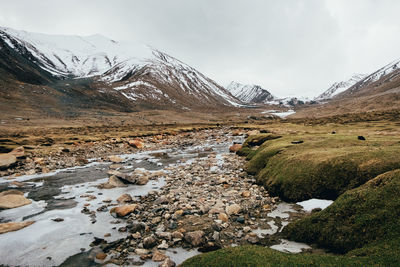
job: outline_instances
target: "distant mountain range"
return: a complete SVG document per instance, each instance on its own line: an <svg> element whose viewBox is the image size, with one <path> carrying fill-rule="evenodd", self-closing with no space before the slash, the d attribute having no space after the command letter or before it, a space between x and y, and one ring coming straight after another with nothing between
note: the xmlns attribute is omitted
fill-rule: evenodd
<svg viewBox="0 0 400 267"><path fill-rule="evenodd" d="M8 99L8 104L28 106L33 109L46 110L50 115L52 110L61 109L68 103L68 109L105 108L115 109L119 111L132 111L140 109L175 109L179 110L202 109L219 109L240 107L243 103L234 97L223 87L193 68L175 58L149 46L120 43L100 35L86 36L50 35L20 31L0 27L0 93L4 105L4 99ZM32 95L33 90L38 93Z"/></svg>
<svg viewBox="0 0 400 267"><path fill-rule="evenodd" d="M395 61L368 75L356 74L345 80L334 84L313 100L292 97L278 98L259 85L248 85L233 81L225 88L187 64L157 49L139 44L121 43L100 35L78 36L40 34L0 27L0 110L3 114L18 113L30 114L35 113L47 116L77 116L81 112L89 110L96 113L113 112L128 112L144 110L161 109L208 111L234 110L238 108L275 106L285 108L295 108L298 114L303 110L314 111L305 114L313 114L317 116L324 114L341 113L394 108L399 108L400 60Z"/></svg>

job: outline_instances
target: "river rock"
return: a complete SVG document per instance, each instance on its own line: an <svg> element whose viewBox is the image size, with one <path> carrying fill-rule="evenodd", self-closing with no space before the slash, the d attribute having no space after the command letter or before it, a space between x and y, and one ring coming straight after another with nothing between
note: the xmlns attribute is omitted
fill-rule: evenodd
<svg viewBox="0 0 400 267"><path fill-rule="evenodd" d="M221 220L223 222L228 222L229 218L228 220L228 217L226 213L219 213L218 216L218 220Z"/></svg>
<svg viewBox="0 0 400 267"><path fill-rule="evenodd" d="M110 213L114 213L118 216L120 217L124 217L129 214L135 211L135 209L139 206L136 204L130 204L132 205L127 205L123 206L115 207L111 209Z"/></svg>
<svg viewBox="0 0 400 267"><path fill-rule="evenodd" d="M165 260L168 256L160 252L161 251L155 250L157 251L153 252L152 260L155 262L160 262Z"/></svg>
<svg viewBox="0 0 400 267"><path fill-rule="evenodd" d="M103 261L107 256L107 254L102 252L96 254L96 259Z"/></svg>
<svg viewBox="0 0 400 267"><path fill-rule="evenodd" d="M247 190L245 192L244 190L241 194L242 197L246 197L246 198L251 196L251 192Z"/></svg>
<svg viewBox="0 0 400 267"><path fill-rule="evenodd" d="M7 168L13 164L16 163L17 159L14 155L8 153L6 154L0 154L0 168Z"/></svg>
<svg viewBox="0 0 400 267"><path fill-rule="evenodd" d="M197 247L203 244L205 240L204 239L204 232L199 230L197 231L195 231L186 233L184 237L186 242L190 243L193 247Z"/></svg>
<svg viewBox="0 0 400 267"><path fill-rule="evenodd" d="M16 222L0 223L0 234L7 233L7 232L16 231L28 226L34 223L34 221L25 221L21 222Z"/></svg>
<svg viewBox="0 0 400 267"><path fill-rule="evenodd" d="M24 152L24 147L22 146L20 146L14 149L11 152L7 153L16 156L14 157L20 158L18 157L23 157L25 153Z"/></svg>
<svg viewBox="0 0 400 267"><path fill-rule="evenodd" d="M237 215L241 210L241 206L237 204L233 204L226 207L226 212L229 216L232 215Z"/></svg>
<svg viewBox="0 0 400 267"><path fill-rule="evenodd" d="M109 161L113 162L114 163L119 163L123 162L123 159L122 158L118 156L113 155L108 157Z"/></svg>
<svg viewBox="0 0 400 267"><path fill-rule="evenodd" d="M184 237L182 233L178 231L174 231L172 234L172 238L177 239L182 239Z"/></svg>
<svg viewBox="0 0 400 267"><path fill-rule="evenodd" d="M142 175L138 177L137 176L136 183L138 185L146 185L149 180L149 179L146 175Z"/></svg>
<svg viewBox="0 0 400 267"><path fill-rule="evenodd" d="M15 190L9 190L0 193L0 209L9 209L19 207L33 203L28 199L23 196L23 192L22 192Z"/></svg>
<svg viewBox="0 0 400 267"><path fill-rule="evenodd" d="M140 149L144 148L144 143L139 139L135 139L133 140L129 140L128 143L130 146L136 148Z"/></svg>
<svg viewBox="0 0 400 267"><path fill-rule="evenodd" d="M158 205L162 204L165 204L169 203L169 199L167 197L163 196L160 197L156 200L155 200L154 204Z"/></svg>
<svg viewBox="0 0 400 267"><path fill-rule="evenodd" d="M229 151L233 153L237 152L238 151L242 148L242 145L240 144L235 144L231 146L230 145Z"/></svg>
<svg viewBox="0 0 400 267"><path fill-rule="evenodd" d="M132 200L132 199L131 195L128 194L124 194L120 196L117 200L118 204L119 203L131 202Z"/></svg>
<svg viewBox="0 0 400 267"><path fill-rule="evenodd" d="M165 259L159 266L160 267L175 267L176 265L177 264L173 261L169 258L169 257Z"/></svg>
<svg viewBox="0 0 400 267"><path fill-rule="evenodd" d="M150 236L143 239L143 247L147 249L153 248L153 247L157 245L157 241L155 237L154 236Z"/></svg>
<svg viewBox="0 0 400 267"><path fill-rule="evenodd" d="M113 176L110 177L108 181L108 184L113 187L126 187L127 185L119 178L113 175Z"/></svg>

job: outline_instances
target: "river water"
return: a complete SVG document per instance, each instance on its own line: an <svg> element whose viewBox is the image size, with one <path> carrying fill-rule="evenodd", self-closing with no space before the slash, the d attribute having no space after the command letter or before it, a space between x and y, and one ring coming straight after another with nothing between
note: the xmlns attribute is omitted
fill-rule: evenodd
<svg viewBox="0 0 400 267"><path fill-rule="evenodd" d="M0 264L12 266L93 266L97 264L92 261L96 251L92 251L90 245L95 237L102 238L109 242L115 241L128 235L117 230L125 225L124 220L118 220L111 216L109 212L97 212L93 215L80 212L89 202L91 211L103 207L105 203L111 200L113 204L117 198L124 193L128 193L133 197L138 197L149 194L165 185L163 177L156 180L150 180L145 186L131 185L126 187L110 189L98 189L96 186L107 181L110 162L102 162L92 158L87 166L58 170L52 173L18 177L14 181L24 181L24 186L17 189L25 192L25 196L32 200L32 204L13 209L0 211L0 222L32 220L36 223L20 230L0 235ZM120 155L124 160L124 171L128 172L140 168L149 171L162 171L168 176L167 166L190 163L192 159L206 157L211 153L216 153L217 157L227 153L232 142L243 142L243 137L230 137L229 141L217 142L215 138L210 136L204 144L162 150L141 152L130 154ZM200 252L194 250L190 251L179 248L167 250L167 254L178 264ZM285 219L288 211L292 211L290 204L282 203L269 216L279 216ZM276 245L276 249L297 252L293 247L301 249L308 247L303 244L289 244L283 240L281 246ZM16 188L8 180L0 178L0 191ZM271 224L271 230L267 231L262 229L254 230L259 235L276 233L279 229ZM158 263L149 261L146 266L158 266ZM104 238L105 233L110 235Z"/></svg>

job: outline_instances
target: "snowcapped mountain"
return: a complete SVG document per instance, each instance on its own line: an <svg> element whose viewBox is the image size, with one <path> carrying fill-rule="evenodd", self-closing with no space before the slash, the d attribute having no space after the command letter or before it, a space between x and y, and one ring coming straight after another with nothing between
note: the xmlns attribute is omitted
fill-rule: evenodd
<svg viewBox="0 0 400 267"><path fill-rule="evenodd" d="M90 86L97 89L101 94L111 94L115 97L122 97L136 105L158 108L169 108L188 109L206 107L229 107L240 106L242 103L234 97L225 89L212 80L186 64L154 48L140 44L120 43L100 35L95 35L83 37L79 36L57 35L40 34L0 27L0 39L5 49L19 57L23 57L24 62L35 65L58 80L72 79L76 80L89 78L92 82ZM37 68L32 72L38 72Z"/></svg>
<svg viewBox="0 0 400 267"><path fill-rule="evenodd" d="M345 91L366 77L368 75L362 74L355 74L350 77L350 78L340 82L336 82L323 93L314 99L317 101L320 101L330 99L335 96Z"/></svg>
<svg viewBox="0 0 400 267"><path fill-rule="evenodd" d="M385 83L389 83L399 77L400 73L400 58L388 64L367 76L366 76L356 84L343 93L343 95L351 95L357 92L361 91L365 91L365 88L369 88L370 85L375 84L374 88Z"/></svg>
<svg viewBox="0 0 400 267"><path fill-rule="evenodd" d="M227 87L227 90L234 96L242 101L246 103L264 103L268 101L270 101L274 99L274 97L270 92L258 85L243 84L236 82L232 81Z"/></svg>

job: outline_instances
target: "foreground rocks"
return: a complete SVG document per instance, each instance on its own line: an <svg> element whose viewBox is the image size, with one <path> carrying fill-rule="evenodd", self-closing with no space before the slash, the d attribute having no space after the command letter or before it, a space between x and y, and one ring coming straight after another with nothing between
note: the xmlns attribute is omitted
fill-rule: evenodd
<svg viewBox="0 0 400 267"><path fill-rule="evenodd" d="M34 221L24 221L22 222L14 222L4 223L0 223L0 234L2 234L13 231L16 231L26 227L34 223Z"/></svg>
<svg viewBox="0 0 400 267"><path fill-rule="evenodd" d="M0 154L0 169L4 169L9 167L17 162L17 158L24 156L24 148L21 146L22 147L18 147L11 151L11 152L3 154Z"/></svg>
<svg viewBox="0 0 400 267"><path fill-rule="evenodd" d="M207 150L210 154L202 158L197 158L188 163L179 164L164 168L164 177L166 184L160 191L152 191L147 195L135 198L130 198L123 194L117 202L131 204L111 209L112 214L118 209L132 205L132 210L116 215L126 222L126 226L119 229L126 232L127 237L113 244L103 244L108 248L105 252L111 256L112 261L116 261L120 264L132 264L128 258L133 255L139 255L141 260L163 261L161 266L175 266L162 251L179 247L188 249L197 248L203 252L210 251L233 245L247 244L266 245L270 243L269 237L260 236L252 231L258 230L274 232L283 226L281 218L272 218L267 216L276 205L277 198L270 197L263 187L257 185L255 179L244 172L241 168L244 164L244 159L232 153L220 154L214 153L212 148ZM122 180L126 177L134 177L137 182L140 176L152 179L151 175L137 171L127 174L111 172ZM225 137L217 139L217 142L232 142L226 134L218 134ZM271 229L273 223L275 228Z"/></svg>
<svg viewBox="0 0 400 267"><path fill-rule="evenodd" d="M33 203L28 199L24 197L23 192L16 190L9 190L7 191L0 192L0 209L9 209L19 207Z"/></svg>

